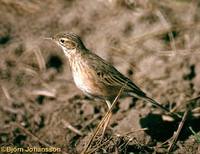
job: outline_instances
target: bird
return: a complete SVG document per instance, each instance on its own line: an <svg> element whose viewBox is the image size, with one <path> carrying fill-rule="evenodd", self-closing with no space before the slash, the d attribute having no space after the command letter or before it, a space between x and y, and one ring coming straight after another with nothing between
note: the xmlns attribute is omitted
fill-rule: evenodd
<svg viewBox="0 0 200 154"><path fill-rule="evenodd" d="M85 94L91 97L98 98L104 100L109 108L111 107L111 104L124 84L125 84L121 97L134 97L153 104L154 105L159 107L169 113L172 113L168 109L163 106L153 99L147 96L147 94L140 89L137 85L119 71L111 64L93 52L88 49L84 44L80 36L72 32L61 32L56 34L52 37L50 39L54 41L57 45L61 47L65 55L69 61L69 63L74 81L77 87Z"/></svg>

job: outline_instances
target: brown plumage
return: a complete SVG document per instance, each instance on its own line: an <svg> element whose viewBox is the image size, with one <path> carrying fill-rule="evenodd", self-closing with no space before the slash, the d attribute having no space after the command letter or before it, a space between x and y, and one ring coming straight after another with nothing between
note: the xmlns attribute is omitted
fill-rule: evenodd
<svg viewBox="0 0 200 154"><path fill-rule="evenodd" d="M83 43L80 37L73 33L59 33L52 38L63 50L66 56L68 57L72 72L75 83L78 88L82 90L85 94L103 99L107 101L112 102L118 93L121 87L126 83L122 96L132 96L154 104L155 105L169 112L168 110L152 99L146 96L146 94L137 86L129 79L122 74L115 68L110 64L100 57L88 50Z"/></svg>

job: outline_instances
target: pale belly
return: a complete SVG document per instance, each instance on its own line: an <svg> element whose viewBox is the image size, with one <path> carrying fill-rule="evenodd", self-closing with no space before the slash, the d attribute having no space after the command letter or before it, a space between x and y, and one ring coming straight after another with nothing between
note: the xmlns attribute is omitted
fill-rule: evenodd
<svg viewBox="0 0 200 154"><path fill-rule="evenodd" d="M100 96L100 97L104 95L103 93L104 93L102 85L95 76L97 74L91 70L90 69L87 73L84 71L77 70L73 72L73 78L75 83L78 88L86 94L88 95L95 96Z"/></svg>
<svg viewBox="0 0 200 154"><path fill-rule="evenodd" d="M90 78L85 76L84 76L78 73L77 73L73 75L73 78L75 83L77 87L85 93L92 93L92 89L91 85L88 80Z"/></svg>
<svg viewBox="0 0 200 154"><path fill-rule="evenodd" d="M78 74L80 75L74 75L74 81L77 87L87 95L90 96L103 99L113 100L116 96L120 89L111 87L106 86L101 82L96 79L97 78L92 78L93 76L91 74L87 76Z"/></svg>
<svg viewBox="0 0 200 154"><path fill-rule="evenodd" d="M76 68L78 67L72 69L73 77L74 81L77 87L86 94L92 96L101 98L106 99L108 99L112 98L116 96L119 90L118 88L106 85L98 78L97 74L86 65L81 67ZM87 74L85 71L86 67L87 69Z"/></svg>

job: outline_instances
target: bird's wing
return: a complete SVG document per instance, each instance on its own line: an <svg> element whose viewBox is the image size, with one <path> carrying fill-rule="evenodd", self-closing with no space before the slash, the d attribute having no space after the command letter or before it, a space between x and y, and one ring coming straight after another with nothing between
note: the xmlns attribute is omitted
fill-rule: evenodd
<svg viewBox="0 0 200 154"><path fill-rule="evenodd" d="M95 69L98 77L101 82L110 86L117 87L121 87L126 83L125 91L134 93L140 96L145 96L146 94L138 87L129 79L126 77L110 64L106 62L106 61L99 57L95 55L95 58L93 54L93 56L91 56L96 59L96 64L93 65L94 69ZM94 63L94 59L93 60Z"/></svg>
<svg viewBox="0 0 200 154"><path fill-rule="evenodd" d="M103 71L101 77L100 77L102 82L106 83L104 84L109 84L109 85L121 87L125 84L126 84L125 89L125 91L130 92L132 92L140 96L145 96L145 93L129 79L126 77L113 67L112 67L111 71L110 69L106 71Z"/></svg>

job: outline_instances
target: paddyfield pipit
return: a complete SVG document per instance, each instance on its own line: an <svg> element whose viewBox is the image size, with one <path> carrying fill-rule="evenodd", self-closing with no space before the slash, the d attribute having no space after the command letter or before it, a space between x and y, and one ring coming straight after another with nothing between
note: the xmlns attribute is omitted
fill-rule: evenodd
<svg viewBox="0 0 200 154"><path fill-rule="evenodd" d="M131 96L151 103L163 109L169 113L168 109L167 109L149 97L137 86L129 79L122 74L114 67L103 59L92 52L86 48L79 36L75 34L70 32L71 33L60 33L55 35L51 39L57 43L62 49L67 58L68 58L73 76L74 81L77 87L81 90L87 95L97 98L104 99L110 109L111 103L115 98L123 85L126 84L122 93L121 96Z"/></svg>

